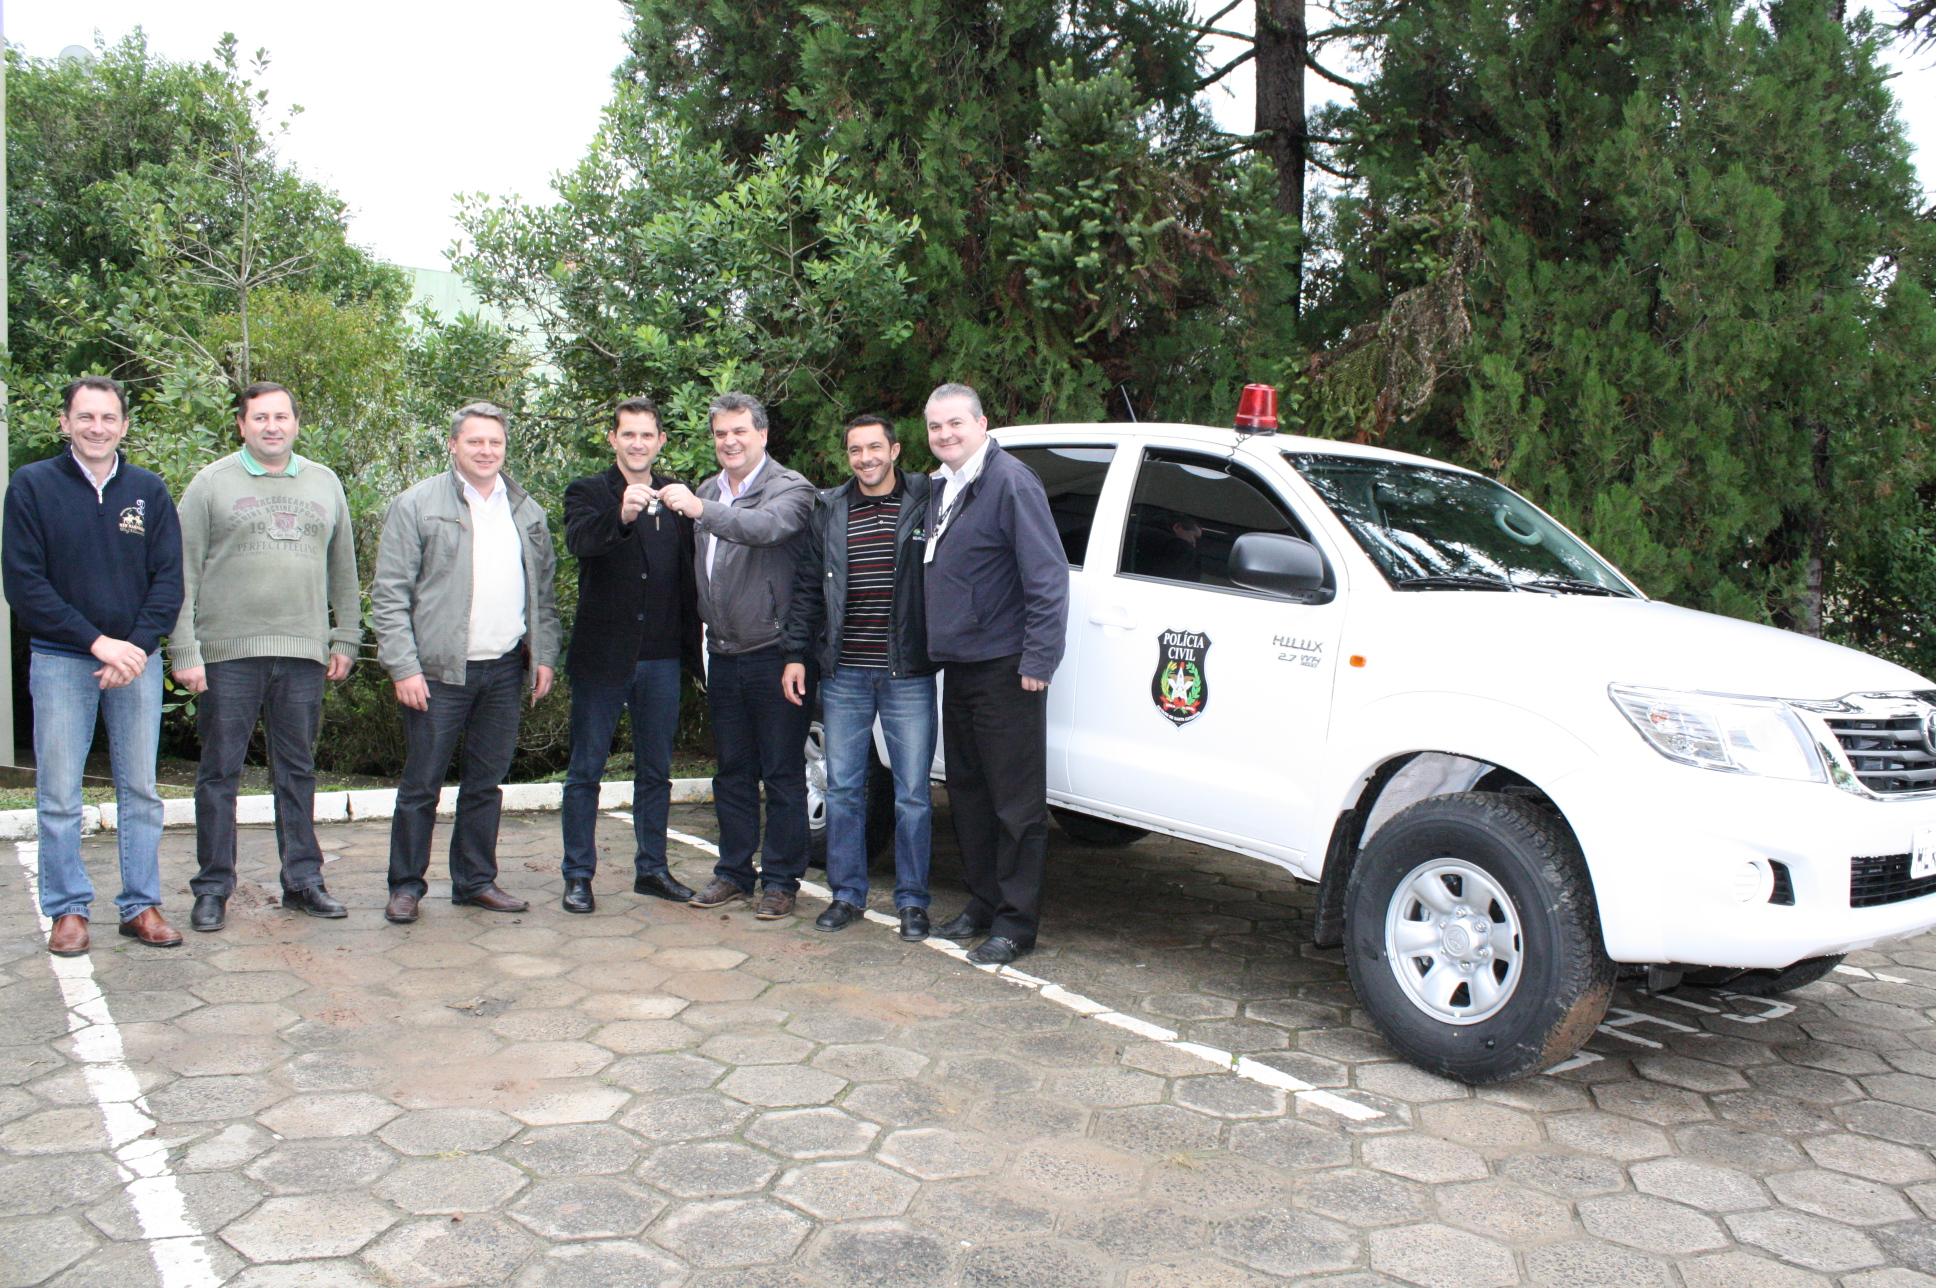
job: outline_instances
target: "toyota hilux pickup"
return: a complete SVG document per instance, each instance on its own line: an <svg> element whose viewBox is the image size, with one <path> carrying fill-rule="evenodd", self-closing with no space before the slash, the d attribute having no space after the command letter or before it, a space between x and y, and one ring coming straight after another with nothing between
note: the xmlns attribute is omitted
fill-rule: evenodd
<svg viewBox="0 0 1936 1288"><path fill-rule="evenodd" d="M1415 1065L1472 1083L1523 1076L1569 1058L1600 1023L1617 975L1650 971L1656 988L1680 979L1741 992L1782 992L1822 977L1849 951L1922 932L1936 922L1936 687L1903 667L1814 638L1656 602L1554 519L1504 485L1464 468L1370 446L1194 425L1140 423L1019 426L993 435L1043 480L1071 568L1067 652L1049 690L1049 797L1058 822L1079 839L1107 845L1158 831L1256 858L1317 884L1317 942L1342 948L1357 995L1388 1042Z"/></svg>

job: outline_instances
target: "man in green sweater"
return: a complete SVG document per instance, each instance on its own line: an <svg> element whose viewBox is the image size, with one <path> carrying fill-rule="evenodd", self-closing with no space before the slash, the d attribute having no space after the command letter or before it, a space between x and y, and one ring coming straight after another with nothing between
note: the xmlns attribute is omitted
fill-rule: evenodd
<svg viewBox="0 0 1936 1288"><path fill-rule="evenodd" d="M198 695L198 727L202 751L195 793L199 872L190 884L195 897L189 924L196 931L220 930L236 879L236 796L244 758L259 719L263 725L272 775L283 906L321 917L345 917L345 906L326 891L314 825L314 751L326 682L347 677L361 641L359 582L348 505L334 472L293 452L299 428L295 396L279 384L263 382L244 388L236 405L242 449L201 469L180 498L185 598L169 644L176 683Z"/></svg>

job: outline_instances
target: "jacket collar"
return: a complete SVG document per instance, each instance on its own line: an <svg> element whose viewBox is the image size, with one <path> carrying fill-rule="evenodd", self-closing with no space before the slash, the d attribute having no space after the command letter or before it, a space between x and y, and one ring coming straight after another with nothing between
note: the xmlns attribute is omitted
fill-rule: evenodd
<svg viewBox="0 0 1936 1288"><path fill-rule="evenodd" d="M528 493L523 489L507 474L500 472L499 476L505 487L510 508L514 511L528 499ZM453 466L446 475L458 504L464 504L464 493L467 482Z"/></svg>
<svg viewBox="0 0 1936 1288"><path fill-rule="evenodd" d="M765 457L745 492L741 493L737 500L748 500L760 497L772 481L790 472L770 455ZM723 469L706 482L711 486L712 499L728 504L737 503L726 499L725 474Z"/></svg>

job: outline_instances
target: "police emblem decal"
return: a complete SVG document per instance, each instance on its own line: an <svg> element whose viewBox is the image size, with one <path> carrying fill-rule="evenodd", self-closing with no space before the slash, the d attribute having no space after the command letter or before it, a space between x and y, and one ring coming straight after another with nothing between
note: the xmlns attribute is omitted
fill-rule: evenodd
<svg viewBox="0 0 1936 1288"><path fill-rule="evenodd" d="M1200 632L1181 630L1167 630L1160 633L1158 662L1152 681L1152 697L1159 711L1177 727L1187 723L1201 715L1207 705L1208 687L1206 656L1211 643L1207 635Z"/></svg>

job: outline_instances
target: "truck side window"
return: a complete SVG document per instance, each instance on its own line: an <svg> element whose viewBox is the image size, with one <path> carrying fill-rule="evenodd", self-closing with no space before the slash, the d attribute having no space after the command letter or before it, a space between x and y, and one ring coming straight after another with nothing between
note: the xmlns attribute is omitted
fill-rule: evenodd
<svg viewBox="0 0 1936 1288"><path fill-rule="evenodd" d="M1112 445L1057 447L1030 446L1004 449L1038 475L1047 493L1051 510L1071 568L1082 568L1103 484L1116 451Z"/></svg>
<svg viewBox="0 0 1936 1288"><path fill-rule="evenodd" d="M1308 533L1274 493L1248 469L1215 456L1150 447L1144 451L1124 533L1119 570L1124 574L1231 589L1226 562L1238 536L1261 530L1309 539Z"/></svg>

